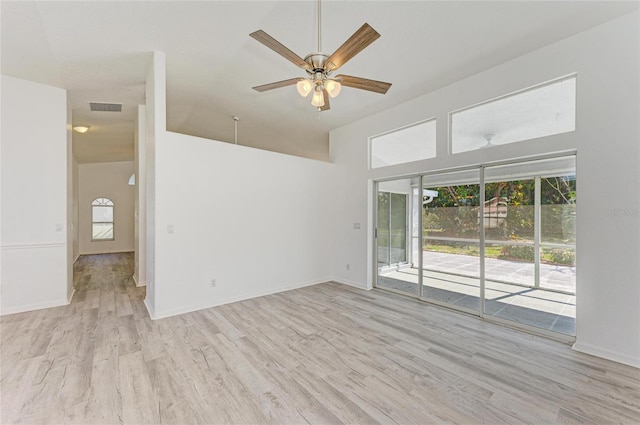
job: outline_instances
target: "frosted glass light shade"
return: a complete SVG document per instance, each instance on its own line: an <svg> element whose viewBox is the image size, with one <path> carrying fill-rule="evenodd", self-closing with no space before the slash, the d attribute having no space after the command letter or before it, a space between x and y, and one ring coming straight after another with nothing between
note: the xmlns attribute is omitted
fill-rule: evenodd
<svg viewBox="0 0 640 425"><path fill-rule="evenodd" d="M85 133L89 130L89 126L76 126L72 128L74 129L73 130L79 133Z"/></svg>
<svg viewBox="0 0 640 425"><path fill-rule="evenodd" d="M295 85L299 94L303 97L307 97L308 95L311 91L313 87L312 83L309 79L305 79L300 81Z"/></svg>
<svg viewBox="0 0 640 425"><path fill-rule="evenodd" d="M333 80L329 80L325 85L325 89L326 89L330 97L335 98L340 93L341 89L341 84L338 82Z"/></svg>
<svg viewBox="0 0 640 425"><path fill-rule="evenodd" d="M325 105L324 98L323 94L321 90L316 90L313 95L311 104L316 107L321 107Z"/></svg>

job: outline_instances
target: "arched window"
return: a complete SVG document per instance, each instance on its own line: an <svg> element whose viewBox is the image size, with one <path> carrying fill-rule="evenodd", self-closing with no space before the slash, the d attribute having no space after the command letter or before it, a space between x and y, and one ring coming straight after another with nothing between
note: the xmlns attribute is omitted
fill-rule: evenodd
<svg viewBox="0 0 640 425"><path fill-rule="evenodd" d="M95 241L114 240L114 204L109 198L97 198L92 203L92 240Z"/></svg>

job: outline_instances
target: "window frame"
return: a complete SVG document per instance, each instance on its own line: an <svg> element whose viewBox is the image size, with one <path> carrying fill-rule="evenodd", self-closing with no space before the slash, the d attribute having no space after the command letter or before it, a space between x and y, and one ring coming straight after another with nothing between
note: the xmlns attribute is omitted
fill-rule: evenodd
<svg viewBox="0 0 640 425"><path fill-rule="evenodd" d="M91 203L91 234L92 236L91 241L94 242L115 241L115 204L110 198L104 197L96 197ZM94 221L94 207L110 207L112 210L112 221ZM94 238L94 224L111 224L111 228L112 238Z"/></svg>

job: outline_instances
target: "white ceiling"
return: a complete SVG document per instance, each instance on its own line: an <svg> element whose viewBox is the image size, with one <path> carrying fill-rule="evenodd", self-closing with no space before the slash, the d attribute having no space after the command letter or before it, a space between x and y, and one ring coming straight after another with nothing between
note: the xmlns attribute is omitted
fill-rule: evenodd
<svg viewBox="0 0 640 425"><path fill-rule="evenodd" d="M86 135L74 134L74 152L80 163L133 159L133 128L137 104L144 104L144 83L153 49L167 53L167 127L172 131L230 142L234 139L234 115L239 117L238 143L318 159L328 159L328 131L334 129L609 20L638 8L638 2L586 1L505 2L395 1L323 1L322 6L322 43L324 52L331 53L366 21L383 36L341 68L341 73L394 83L386 95L347 88L331 103L331 110L318 114L307 99L298 96L293 86L262 93L250 89L254 86L305 75L301 70L248 35L261 28L302 57L317 49L316 1L99 1L47 2L2 1L2 73L8 75L67 89L73 112L73 123L92 126ZM123 113L89 112L88 101L123 103Z"/></svg>

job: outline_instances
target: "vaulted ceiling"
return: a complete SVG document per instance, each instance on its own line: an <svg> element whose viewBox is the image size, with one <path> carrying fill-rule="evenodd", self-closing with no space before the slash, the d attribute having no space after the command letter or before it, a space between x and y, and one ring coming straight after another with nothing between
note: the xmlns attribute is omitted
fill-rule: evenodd
<svg viewBox="0 0 640 425"><path fill-rule="evenodd" d="M234 116L238 116L238 144L324 160L328 159L328 131L352 122L639 8L638 2L586 1L497 1L392 1L322 1L322 47L329 55L366 21L383 36L341 68L341 73L394 83L386 96L345 87L327 112L317 112L308 99L297 95L294 85L259 94L250 87L306 75L302 70L248 36L260 28L302 57L317 49L317 1L88 1L2 2L2 74L67 89L74 123L92 127L86 135L74 134L74 153L80 162L133 160L133 129L137 105L144 104L144 84L150 61L150 52L156 50L167 53L167 130L229 142L234 141ZM89 112L88 101L123 103L123 112Z"/></svg>

